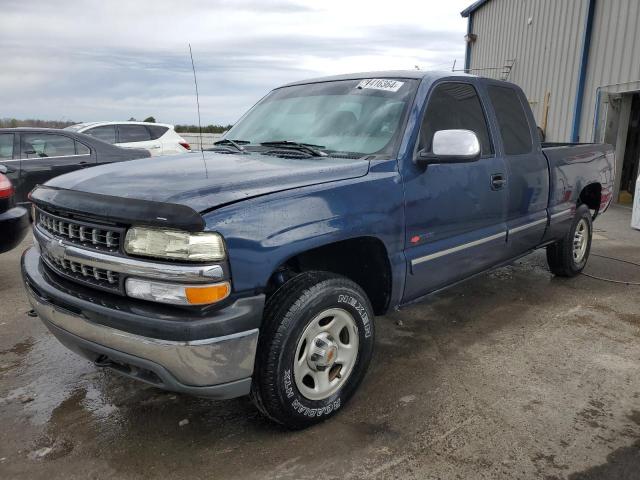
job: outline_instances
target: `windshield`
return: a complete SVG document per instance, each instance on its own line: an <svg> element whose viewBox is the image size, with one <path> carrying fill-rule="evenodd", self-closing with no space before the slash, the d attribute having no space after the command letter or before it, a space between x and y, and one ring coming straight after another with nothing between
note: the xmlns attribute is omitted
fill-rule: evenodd
<svg viewBox="0 0 640 480"><path fill-rule="evenodd" d="M365 155L391 152L401 131L401 127L418 82L410 79L366 79L325 82L292 86L276 89L255 106L226 134L224 138L248 142L251 146L265 142L286 141L315 145L328 152L345 152Z"/></svg>

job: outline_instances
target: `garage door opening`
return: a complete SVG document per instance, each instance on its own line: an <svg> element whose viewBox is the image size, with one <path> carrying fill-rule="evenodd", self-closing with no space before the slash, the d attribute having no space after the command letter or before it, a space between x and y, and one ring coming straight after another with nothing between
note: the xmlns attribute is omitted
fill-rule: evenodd
<svg viewBox="0 0 640 480"><path fill-rule="evenodd" d="M631 204L635 193L636 181L638 177L640 160L640 93L635 93L632 98L628 129L620 179L620 185L619 202L623 204Z"/></svg>

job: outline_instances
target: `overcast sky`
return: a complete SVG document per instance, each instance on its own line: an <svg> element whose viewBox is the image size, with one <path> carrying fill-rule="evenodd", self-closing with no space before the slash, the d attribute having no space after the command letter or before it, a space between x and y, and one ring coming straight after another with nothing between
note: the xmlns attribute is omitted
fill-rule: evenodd
<svg viewBox="0 0 640 480"><path fill-rule="evenodd" d="M453 61L463 62L466 22L459 14L472 0L357 1L353 0L157 0L141 1L90 0L82 1L56 0L1 0L0 41L2 68L0 75L0 117L31 118L80 121L141 119L152 114L160 123L196 123L195 96L187 43L191 42L197 71L203 124L231 123L272 88L291 81L325 75L372 70L397 69L450 69Z"/></svg>

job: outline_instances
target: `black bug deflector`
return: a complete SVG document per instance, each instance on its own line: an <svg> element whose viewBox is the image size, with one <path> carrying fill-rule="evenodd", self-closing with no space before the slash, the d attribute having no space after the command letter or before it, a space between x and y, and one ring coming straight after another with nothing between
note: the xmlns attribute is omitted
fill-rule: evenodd
<svg viewBox="0 0 640 480"><path fill-rule="evenodd" d="M45 206L55 210L59 209L67 212L104 218L117 223L158 226L189 231L202 231L205 225L201 215L191 208L185 205L90 193L47 186L38 186L30 193L30 199L37 204Z"/></svg>

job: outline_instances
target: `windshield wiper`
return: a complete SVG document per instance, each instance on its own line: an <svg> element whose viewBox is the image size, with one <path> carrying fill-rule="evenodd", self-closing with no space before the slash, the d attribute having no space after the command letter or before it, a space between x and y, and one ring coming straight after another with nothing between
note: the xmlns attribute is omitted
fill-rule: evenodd
<svg viewBox="0 0 640 480"><path fill-rule="evenodd" d="M324 146L305 143L301 143L284 140L279 141L273 141L261 142L260 145L268 147L275 147L288 148L297 150L302 151L309 154L313 156L322 157L328 156L327 153L318 149L324 148Z"/></svg>
<svg viewBox="0 0 640 480"><path fill-rule="evenodd" d="M227 138L214 142L214 145L230 145L237 149L239 151L244 153L246 151L245 148L241 145L245 144L249 144L251 142L244 140L238 140L226 139Z"/></svg>

